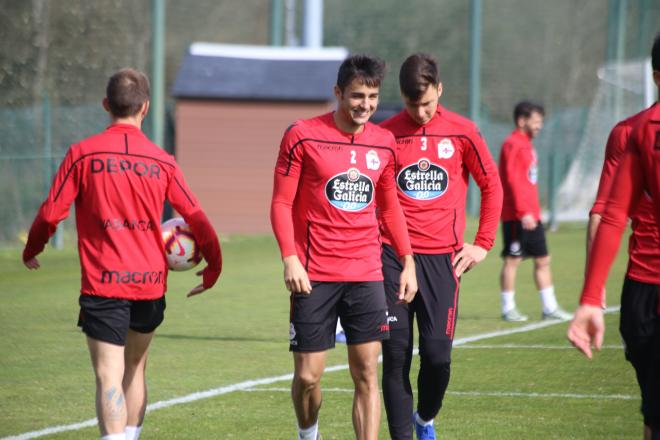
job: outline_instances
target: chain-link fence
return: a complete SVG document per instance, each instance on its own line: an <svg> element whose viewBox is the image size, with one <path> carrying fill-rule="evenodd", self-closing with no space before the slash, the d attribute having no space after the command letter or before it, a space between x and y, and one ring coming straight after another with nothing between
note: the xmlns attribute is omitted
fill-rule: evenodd
<svg viewBox="0 0 660 440"><path fill-rule="evenodd" d="M623 16L616 6L623 0L556 0L496 0L483 2L482 26L480 126L496 159L503 139L512 130L511 111L516 102L527 97L543 102L547 111L545 128L536 142L540 161L540 187L545 208L560 204L554 197L558 188L589 186L584 183L567 183L566 177L577 173L574 158L582 160L581 169L600 169L605 138L617 117L624 117L643 108L643 96L624 87L622 95L611 85L615 97L602 107L603 80L598 77L599 69L608 62L647 57L660 15L660 3L650 0L627 0ZM131 66L150 72L151 0L36 0L26 1L0 0L0 223L0 244L16 244L26 231L48 187L52 175L69 144L103 128L108 120L100 104L107 77L119 67ZM389 73L382 90L382 102L399 103L397 75L401 62L408 54L422 50L434 54L439 60L444 91L441 101L448 109L468 115L469 92L470 2L449 0L362 0L324 0L324 45L346 47L352 52L373 52L389 63ZM166 2L166 83L169 90L187 46L196 41L268 45L271 2L262 0L183 0ZM300 34L303 0L293 1L298 19L287 28ZM279 139L273 139L273 158ZM623 96L623 106L615 102Z"/></svg>

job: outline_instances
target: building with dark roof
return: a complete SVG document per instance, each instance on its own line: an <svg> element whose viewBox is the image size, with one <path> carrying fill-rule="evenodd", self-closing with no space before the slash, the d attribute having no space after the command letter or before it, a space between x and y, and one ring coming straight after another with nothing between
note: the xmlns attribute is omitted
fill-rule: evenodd
<svg viewBox="0 0 660 440"><path fill-rule="evenodd" d="M333 88L339 66L348 54L344 48L328 48L316 49L226 45L196 43L191 45L183 61L171 91L176 100L175 120L176 146L176 157L188 181L217 230L222 234L241 233L262 233L270 231L269 212L274 167L281 138L287 127L295 120L309 118L331 110L334 105Z"/></svg>

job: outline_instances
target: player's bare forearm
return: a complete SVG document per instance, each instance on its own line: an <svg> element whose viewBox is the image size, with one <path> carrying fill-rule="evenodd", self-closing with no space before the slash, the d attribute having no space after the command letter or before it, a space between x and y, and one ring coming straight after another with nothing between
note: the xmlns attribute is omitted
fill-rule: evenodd
<svg viewBox="0 0 660 440"><path fill-rule="evenodd" d="M291 293L300 293L311 294L312 288L307 272L297 256L298 255L291 255L283 258L284 272L284 279L286 287Z"/></svg>
<svg viewBox="0 0 660 440"><path fill-rule="evenodd" d="M404 255L400 260L403 268L400 277L398 296L399 300L408 303L412 302L416 294L418 289L414 259L412 255Z"/></svg>

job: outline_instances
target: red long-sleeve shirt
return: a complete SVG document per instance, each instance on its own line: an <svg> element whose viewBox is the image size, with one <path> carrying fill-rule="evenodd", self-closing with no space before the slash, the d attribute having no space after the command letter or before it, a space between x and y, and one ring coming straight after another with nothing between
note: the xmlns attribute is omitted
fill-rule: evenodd
<svg viewBox="0 0 660 440"><path fill-rule="evenodd" d="M160 225L164 202L166 198L191 226L208 265L204 272L204 287L212 287L221 272L221 254L218 239L195 196L186 185L184 178L173 157L148 140L139 128L129 124L113 124L101 133L81 141L70 147L55 177L48 196L41 206L32 225L22 259L28 261L40 253L60 222L68 216L71 204L75 202L79 257L81 265L81 294L135 300L146 300L160 298L166 290L167 266Z"/></svg>
<svg viewBox="0 0 660 440"><path fill-rule="evenodd" d="M500 151L499 170L504 194L502 212L502 221L510 221L521 220L525 214L532 214L537 221L541 219L541 212L537 185L538 177L537 156L529 136L516 129L505 140Z"/></svg>
<svg viewBox="0 0 660 440"><path fill-rule="evenodd" d="M640 199L639 203L630 216L632 220L632 233L629 240L629 260L627 270L628 277L637 281L653 284L660 284L660 236L653 212L653 203L647 193ZM605 157L597 194L591 213L602 215L604 211L608 196L611 190L615 173L624 151L633 126L640 118L642 114L641 112L620 122L612 129L607 142Z"/></svg>
<svg viewBox="0 0 660 440"><path fill-rule="evenodd" d="M599 227L590 252L588 265L580 303L595 306L602 306L602 294L608 273L617 251L627 220L628 214L638 203L644 192L649 193L652 200L656 226L660 225L660 106L658 103L641 113L631 132L625 152L617 169L614 180Z"/></svg>
<svg viewBox="0 0 660 440"><path fill-rule="evenodd" d="M378 281L383 279L381 270L379 229L375 211L377 202L394 237L394 246L399 255L408 255L412 253L403 215L397 199L394 178L394 139L390 132L370 123L366 124L362 132L354 135L342 132L336 127L332 112L312 119L298 121L288 129L282 140L276 165L273 197L271 207L271 222L283 257L297 255L313 281Z"/></svg>
<svg viewBox="0 0 660 440"><path fill-rule="evenodd" d="M463 235L465 227L465 209L468 181L468 175L472 175L480 189L482 194L479 227L473 244L491 250L496 235L502 204L502 189L496 165L477 127L469 120L439 105L433 119L421 126L411 118L405 110L383 122L381 126L391 131L396 139L396 178L399 200L405 215L414 253L439 254L455 251L463 247ZM390 243L389 234L383 231L384 241Z"/></svg>

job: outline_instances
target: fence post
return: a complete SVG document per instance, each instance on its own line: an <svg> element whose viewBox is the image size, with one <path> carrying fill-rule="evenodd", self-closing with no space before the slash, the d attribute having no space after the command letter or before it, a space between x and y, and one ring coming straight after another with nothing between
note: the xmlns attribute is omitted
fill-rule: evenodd
<svg viewBox="0 0 660 440"><path fill-rule="evenodd" d="M44 150L44 157L43 161L45 194L47 194L50 188L54 169L52 147L52 116L50 99L48 94L46 94L43 99L43 136L44 142L43 146ZM63 242L62 227L61 223L57 228L50 244L56 249L61 250L63 247Z"/></svg>
<svg viewBox="0 0 660 440"><path fill-rule="evenodd" d="M556 231L558 228L557 211L556 202L558 179L557 153L554 148L550 148L549 153L548 168L549 166L548 179L548 197L549 221L549 227L551 231Z"/></svg>
<svg viewBox="0 0 660 440"><path fill-rule="evenodd" d="M480 123L481 86L481 48L482 26L482 0L471 0L470 5L470 76L469 80L470 88L469 108L470 118L478 127ZM480 200L480 194L475 180L470 177L469 181L467 199L467 213L473 216L478 216Z"/></svg>

